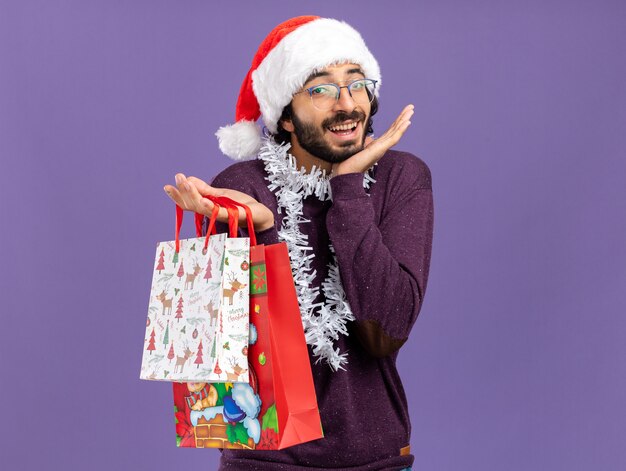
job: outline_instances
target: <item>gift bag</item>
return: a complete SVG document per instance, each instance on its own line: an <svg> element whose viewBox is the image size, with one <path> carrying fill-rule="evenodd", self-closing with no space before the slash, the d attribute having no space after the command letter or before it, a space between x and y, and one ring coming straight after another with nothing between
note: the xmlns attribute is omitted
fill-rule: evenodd
<svg viewBox="0 0 626 471"><path fill-rule="evenodd" d="M249 384L241 383L190 382L173 384L177 443L179 447L248 449L270 450L283 448L324 437L322 429L306 343L286 243L267 246L253 245L250 250L250 328L248 350ZM245 208L250 222L249 209Z"/></svg>
<svg viewBox="0 0 626 471"><path fill-rule="evenodd" d="M161 242L157 245L144 342L140 379L152 380L179 381L213 380L218 381L228 379L233 369L220 370L219 364L235 364L245 362L247 358L242 354L234 354L228 350L228 335L248 337L248 318L241 318L229 323L225 330L221 315L221 308L224 297L223 276L225 251L233 246L225 234L215 234L214 225L220 205L216 205L211 217L206 237L202 237L202 215L196 214L196 238L180 240L183 212L180 207L176 206L176 237L174 241ZM231 225L231 235L236 235L236 218ZM247 380L246 374L237 380Z"/></svg>
<svg viewBox="0 0 626 471"><path fill-rule="evenodd" d="M219 333L221 354L216 363L211 375L203 377L204 381L248 382L247 354L249 330L249 276L250 254L250 237L237 237L238 217L237 208L222 197L209 197L216 205L224 202L228 204L230 238L225 241L222 267L220 317ZM248 222L249 229L253 227L251 218ZM253 229L251 232L254 243L256 243Z"/></svg>

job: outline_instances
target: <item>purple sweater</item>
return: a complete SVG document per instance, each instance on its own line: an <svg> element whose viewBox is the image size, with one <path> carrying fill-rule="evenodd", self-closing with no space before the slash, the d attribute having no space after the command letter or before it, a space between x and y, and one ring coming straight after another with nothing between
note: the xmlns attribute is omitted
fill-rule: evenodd
<svg viewBox="0 0 626 471"><path fill-rule="evenodd" d="M407 339L423 303L429 271L434 219L430 169L422 160L409 153L390 150L382 157L375 169L375 181L367 192L363 186L363 173L353 173L331 178L332 201L321 202L314 195L305 199L303 207L304 217L312 222L300 224L300 230L307 235L316 256L311 266L316 272L315 285L319 286L327 274L330 239L335 250L344 289L356 320L349 325L349 336L340 338L334 345L349 354L346 369L333 372L325 362L311 365L325 438L277 451L223 450L220 470L309 470L328 469L352 471L399 470L412 465L414 458L411 454L400 455L400 449L409 445L411 428L406 397L395 363L398 351ZM275 216L275 227L257 233L258 244L270 244L279 242L277 230L282 221L274 194L267 188L266 175L262 160L235 163L215 177L211 185L220 188L230 188L247 193L272 210ZM217 231L226 231L224 224Z"/></svg>

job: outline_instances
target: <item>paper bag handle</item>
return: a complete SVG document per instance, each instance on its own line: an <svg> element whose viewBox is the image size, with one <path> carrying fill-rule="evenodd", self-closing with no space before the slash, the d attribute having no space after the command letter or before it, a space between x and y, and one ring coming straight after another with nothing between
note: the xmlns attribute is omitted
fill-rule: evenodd
<svg viewBox="0 0 626 471"><path fill-rule="evenodd" d="M213 202L215 211L215 205L219 208L220 204L227 210L228 216L229 237L234 238L238 236L238 222L239 218L238 211L236 205L232 204L230 199L225 197L212 196L208 195L204 195L203 197ZM200 220L202 220L203 216L197 214L196 217L200 216ZM209 228L214 227L214 226L209 225ZM213 221L213 212L211 217ZM198 224L197 220L195 224Z"/></svg>
<svg viewBox="0 0 626 471"><path fill-rule="evenodd" d="M180 247L180 231L182 226L183 216L184 212L180 206L176 204L176 216L175 239L175 249L176 253L179 253ZM205 239L204 246L204 250L207 250L210 235L215 234L216 232L215 223L219 210L219 205L214 202L214 205L210 219L209 225ZM204 216L198 213L195 213L195 217L196 237L202 237L202 223Z"/></svg>
<svg viewBox="0 0 626 471"><path fill-rule="evenodd" d="M212 201L220 203L228 209L230 206L236 209L237 205L245 210L248 229L249 236L250 240L250 246L257 246L256 235L254 229L254 224L250 208L246 205L224 196L217 196L211 198Z"/></svg>

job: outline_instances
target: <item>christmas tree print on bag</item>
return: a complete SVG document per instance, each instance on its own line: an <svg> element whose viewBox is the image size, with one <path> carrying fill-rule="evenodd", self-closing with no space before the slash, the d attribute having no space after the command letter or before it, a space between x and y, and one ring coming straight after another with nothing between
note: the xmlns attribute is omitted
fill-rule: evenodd
<svg viewBox="0 0 626 471"><path fill-rule="evenodd" d="M214 381L235 380L235 376L246 379L247 361L245 355L234 355L228 348L244 331L247 338L248 326L248 317L239 319L233 314L226 323L220 316L223 293L222 271L225 266L225 249L229 240L226 234L215 234L214 225L219 206L215 205L206 237L201 237L201 215L196 215L196 238L179 239L183 211L177 206L176 237L174 241L161 242L157 244L146 326L140 378L150 380L175 381Z"/></svg>

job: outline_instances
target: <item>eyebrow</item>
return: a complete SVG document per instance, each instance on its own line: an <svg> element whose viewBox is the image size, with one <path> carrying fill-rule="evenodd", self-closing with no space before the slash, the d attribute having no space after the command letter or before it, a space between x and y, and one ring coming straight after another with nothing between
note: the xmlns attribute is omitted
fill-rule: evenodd
<svg viewBox="0 0 626 471"><path fill-rule="evenodd" d="M332 75L328 72L326 71L319 71L312 74L305 80L304 84L306 84L315 79L321 77L328 77ZM352 68L347 71L346 74L349 75L355 74L359 74L364 76L364 74L361 68L359 67L355 67L357 68Z"/></svg>

